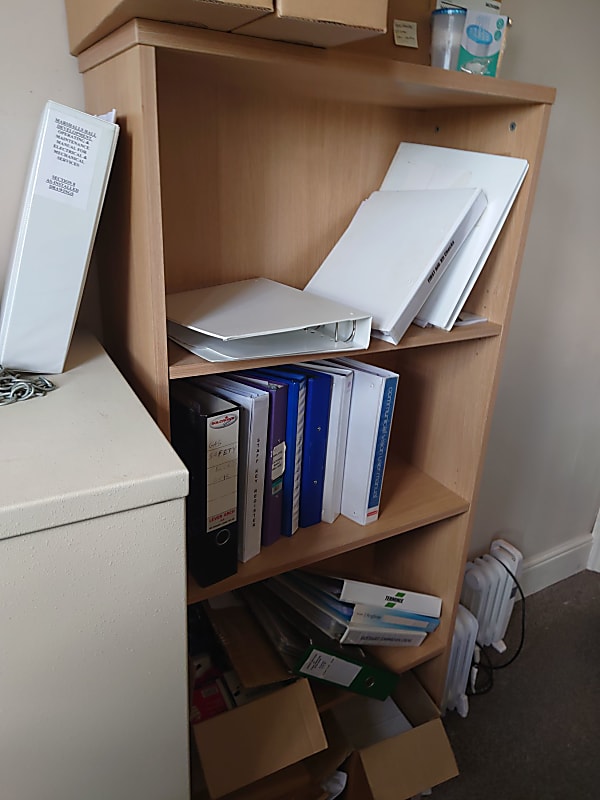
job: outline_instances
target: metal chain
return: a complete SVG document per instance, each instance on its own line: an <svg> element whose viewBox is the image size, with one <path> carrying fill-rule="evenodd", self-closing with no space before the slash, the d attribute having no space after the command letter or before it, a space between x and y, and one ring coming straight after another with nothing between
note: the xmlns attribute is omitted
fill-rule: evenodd
<svg viewBox="0 0 600 800"><path fill-rule="evenodd" d="M35 397L43 396L53 390L57 387L49 380L42 376L19 372L3 368L0 364L0 405L5 405Z"/></svg>

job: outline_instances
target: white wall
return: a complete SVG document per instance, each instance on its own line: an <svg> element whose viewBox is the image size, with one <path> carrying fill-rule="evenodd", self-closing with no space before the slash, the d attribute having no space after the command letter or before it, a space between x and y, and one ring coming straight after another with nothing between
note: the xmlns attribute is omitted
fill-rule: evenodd
<svg viewBox="0 0 600 800"><path fill-rule="evenodd" d="M19 2L3 2L0 29L0 149L2 165L2 213L0 217L0 286L3 285L9 258L35 132L45 101L51 99L83 110L83 82L78 72L76 59L69 55L63 0L19 0Z"/></svg>
<svg viewBox="0 0 600 800"><path fill-rule="evenodd" d="M473 552L481 551L496 534L503 533L531 560L542 562L551 555L581 566L600 502L600 273L597 244L600 225L597 187L600 174L600 94L597 88L600 60L596 34L600 24L600 5L594 0L504 0L502 9L514 19L501 77L555 86L557 91L507 347L474 528Z"/></svg>
<svg viewBox="0 0 600 800"><path fill-rule="evenodd" d="M596 189L600 167L600 151L596 144L600 127L600 94L596 86L600 68L600 54L595 35L600 26L600 5L594 0L504 0L503 7L514 19L501 76L558 87L558 97L552 113L549 134L495 412L474 529L473 552L485 550L492 537L503 532L532 560L586 543L600 503L600 340L597 309L600 296L600 272L595 251L598 227ZM0 147L3 176L3 212L0 216L0 278L3 282L34 132L44 101L50 98L83 109L83 90L75 59L68 54L63 0L22 0L18 3L4 3L0 40Z"/></svg>

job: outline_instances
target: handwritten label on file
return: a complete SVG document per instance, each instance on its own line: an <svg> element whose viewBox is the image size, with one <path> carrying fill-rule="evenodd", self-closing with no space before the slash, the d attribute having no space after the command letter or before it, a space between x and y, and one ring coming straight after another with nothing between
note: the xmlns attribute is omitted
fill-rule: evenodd
<svg viewBox="0 0 600 800"><path fill-rule="evenodd" d="M207 531L212 531L237 520L238 434L239 420L237 412L224 414L210 419L207 434L207 514L206 525Z"/></svg>

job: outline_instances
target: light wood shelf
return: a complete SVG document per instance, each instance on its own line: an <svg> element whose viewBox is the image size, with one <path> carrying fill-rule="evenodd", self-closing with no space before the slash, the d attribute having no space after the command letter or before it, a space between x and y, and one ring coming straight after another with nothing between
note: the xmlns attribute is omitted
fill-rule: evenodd
<svg viewBox="0 0 600 800"><path fill-rule="evenodd" d="M194 603L236 588L297 568L330 558L465 512L469 509L469 503L423 473L407 465L393 462L387 465L380 519L364 527L341 516L332 524L323 523L300 530L290 538L283 537L273 544L262 549L260 554L244 564L239 564L237 575L203 589L190 577L188 583L188 603Z"/></svg>
<svg viewBox="0 0 600 800"><path fill-rule="evenodd" d="M502 330L500 325L486 322L455 328L451 332L433 328L425 329L412 325L397 346L381 340L373 339L368 349L346 354L352 357L368 358L370 354L387 352L398 349L405 349L452 343L499 336ZM169 361L169 375L170 379L186 378L215 373L215 365L182 348L173 341L168 341ZM312 360L316 357L303 355L261 359L261 366L271 366ZM244 361L232 361L218 364L218 372L247 369L252 362ZM334 358L340 354L334 352L319 354L318 358Z"/></svg>

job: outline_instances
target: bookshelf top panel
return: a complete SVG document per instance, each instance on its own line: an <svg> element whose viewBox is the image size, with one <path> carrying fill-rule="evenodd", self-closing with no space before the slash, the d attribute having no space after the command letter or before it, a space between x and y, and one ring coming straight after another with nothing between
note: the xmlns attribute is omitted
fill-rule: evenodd
<svg viewBox="0 0 600 800"><path fill-rule="evenodd" d="M163 51L180 51L206 60L207 69L216 70L222 78L234 80L238 84L305 93L311 96L371 104L418 109L450 108L523 104L552 104L556 94L553 88L455 72L383 58L369 57L339 51L272 41L172 24L136 19L128 23L78 56L80 72L84 72L137 45L150 46Z"/></svg>

